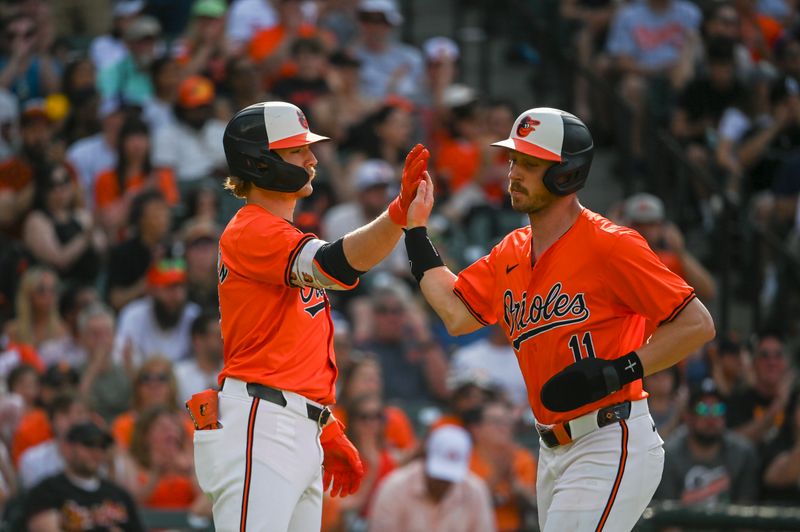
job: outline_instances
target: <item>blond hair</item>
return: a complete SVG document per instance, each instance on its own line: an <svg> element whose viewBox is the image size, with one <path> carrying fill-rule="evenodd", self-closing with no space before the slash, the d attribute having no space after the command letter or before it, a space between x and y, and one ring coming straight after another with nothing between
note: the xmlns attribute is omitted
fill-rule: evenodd
<svg viewBox="0 0 800 532"><path fill-rule="evenodd" d="M55 271L45 266L33 266L23 274L15 304L17 316L16 340L37 347L34 332L34 312L31 299L37 286L45 276L52 276L55 280L57 291L59 279ZM60 319L56 303L48 311L46 322L45 339L55 338L60 330Z"/></svg>
<svg viewBox="0 0 800 532"><path fill-rule="evenodd" d="M253 186L252 182L243 180L237 177L229 176L225 179L224 188L232 193L236 197L240 199L246 199Z"/></svg>

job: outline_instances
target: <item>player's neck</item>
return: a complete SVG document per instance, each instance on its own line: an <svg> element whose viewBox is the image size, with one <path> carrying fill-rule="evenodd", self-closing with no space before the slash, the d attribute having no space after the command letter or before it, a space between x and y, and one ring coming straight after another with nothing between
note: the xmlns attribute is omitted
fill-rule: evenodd
<svg viewBox="0 0 800 532"><path fill-rule="evenodd" d="M531 229L534 258L538 258L554 243L569 230L576 221L582 209L577 197L573 195L555 203L539 212L529 214Z"/></svg>
<svg viewBox="0 0 800 532"><path fill-rule="evenodd" d="M247 203L260 206L274 215L285 219L292 222L297 199L288 194L258 189L254 188L247 197Z"/></svg>

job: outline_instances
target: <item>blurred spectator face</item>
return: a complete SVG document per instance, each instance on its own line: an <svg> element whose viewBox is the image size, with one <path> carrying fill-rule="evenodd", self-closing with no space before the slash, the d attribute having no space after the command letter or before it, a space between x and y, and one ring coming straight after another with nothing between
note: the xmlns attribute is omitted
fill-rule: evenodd
<svg viewBox="0 0 800 532"><path fill-rule="evenodd" d="M17 394L22 398L25 405L29 406L33 406L38 398L40 391L40 382L38 373L34 368L25 366L25 369L20 371L19 374L11 385L9 392Z"/></svg>
<svg viewBox="0 0 800 532"><path fill-rule="evenodd" d="M49 176L47 199L47 207L50 212L54 212L72 208L75 198L75 186L65 167L59 165L54 168Z"/></svg>
<svg viewBox="0 0 800 532"><path fill-rule="evenodd" d="M183 444L183 429L180 422L174 414L169 412L165 412L157 416L157 417L151 424L145 438L146 444L150 452L151 458L151 463L153 462L152 455L157 454L172 456L181 451Z"/></svg>
<svg viewBox="0 0 800 532"><path fill-rule="evenodd" d="M114 333L114 323L111 316L99 314L88 318L81 333L81 339L84 346L90 354L97 352L110 352L113 347Z"/></svg>
<svg viewBox="0 0 800 532"><path fill-rule="evenodd" d="M187 108L181 108L181 119L189 126L196 130L200 130L213 115L213 107L210 105L202 105L197 107Z"/></svg>
<svg viewBox="0 0 800 532"><path fill-rule="evenodd" d="M177 94L178 86L180 82L180 67L176 61L172 60L165 60L154 73L153 78L153 83L155 92L160 95L168 94L173 96Z"/></svg>
<svg viewBox="0 0 800 532"><path fill-rule="evenodd" d="M131 161L141 161L145 159L149 152L150 148L150 139L148 134L139 131L126 135L123 141L122 148L126 160Z"/></svg>
<svg viewBox="0 0 800 532"><path fill-rule="evenodd" d="M377 125L376 132L383 142L389 146L401 149L408 145L412 129L412 123L410 113L400 107L394 107L382 123Z"/></svg>
<svg viewBox="0 0 800 532"><path fill-rule="evenodd" d="M503 138L507 136L513 125L516 118L512 110L507 105L492 105L487 109L486 118L486 123L487 133L493 138Z"/></svg>
<svg viewBox="0 0 800 532"><path fill-rule="evenodd" d="M321 77L325 66L326 59L324 55L321 51L314 51L306 49L299 52L295 55L295 61L297 64L299 77L305 79L316 79Z"/></svg>
<svg viewBox="0 0 800 532"><path fill-rule="evenodd" d="M397 341L405 338L405 326L407 318L405 304L398 298L393 296L385 295L376 301L373 308L375 317L375 323L374 334L376 339L386 341Z"/></svg>
<svg viewBox="0 0 800 532"><path fill-rule="evenodd" d="M359 195L359 200L365 213L369 219L377 217L388 205L388 185L375 185L362 190Z"/></svg>
<svg viewBox="0 0 800 532"><path fill-rule="evenodd" d="M729 5L723 5L714 10L707 22L707 34L709 38L719 37L723 37L738 41L740 37L740 19L736 9Z"/></svg>
<svg viewBox="0 0 800 532"><path fill-rule="evenodd" d="M383 13L379 12L374 12L360 11L358 14L358 19L360 23L362 39L368 48L378 48L383 46L390 38L392 27Z"/></svg>
<svg viewBox="0 0 800 532"><path fill-rule="evenodd" d="M353 369L353 372L348 383L346 392L348 397L356 397L374 394L380 396L382 392L382 379L380 367L375 361L370 360L359 362L356 368Z"/></svg>
<svg viewBox="0 0 800 532"><path fill-rule="evenodd" d="M514 418L512 410L505 404L498 402L493 402L488 404L484 407L481 420L473 429L473 434L476 444L480 446L498 447L513 442L513 436Z"/></svg>
<svg viewBox="0 0 800 532"><path fill-rule="evenodd" d="M744 367L742 359L741 351L737 349L720 349L717 361L724 375L730 378L738 378L744 373Z"/></svg>
<svg viewBox="0 0 800 532"><path fill-rule="evenodd" d="M709 446L717 443L721 440L725 427L725 404L717 397L713 395L704 396L691 407L688 417L687 426L690 436L697 442L705 446Z"/></svg>
<svg viewBox="0 0 800 532"><path fill-rule="evenodd" d="M30 160L38 162L46 158L47 149L51 140L52 132L52 128L48 119L43 115L36 117L25 118L23 114L23 119L20 125L20 135L22 142L22 150L25 156Z"/></svg>
<svg viewBox="0 0 800 532"><path fill-rule="evenodd" d="M783 344L778 338L767 336L760 340L755 353L754 366L755 377L761 388L768 389L777 390L779 384L784 377L787 370L787 362Z"/></svg>
<svg viewBox="0 0 800 532"><path fill-rule="evenodd" d="M98 476L102 466L109 462L109 448L105 445L99 443L95 444L70 443L64 447L65 453L64 457L71 472L79 477L86 478L94 478Z"/></svg>
<svg viewBox="0 0 800 532"><path fill-rule="evenodd" d="M198 281L209 278L216 279L216 271L217 253L218 249L216 239L209 237L201 237L186 243L185 257L187 266L187 277L192 281Z"/></svg>
<svg viewBox="0 0 800 532"><path fill-rule="evenodd" d="M453 410L459 415L479 407L484 404L487 397L485 392L481 387L476 384L464 384L453 391L451 402Z"/></svg>
<svg viewBox="0 0 800 532"><path fill-rule="evenodd" d="M197 334L192 337L194 351L198 357L208 360L214 360L221 361L223 357L223 346L220 327L218 320L210 320L207 324L207 332L203 334Z"/></svg>
<svg viewBox="0 0 800 532"><path fill-rule="evenodd" d="M19 16L13 18L8 24L5 29L5 35L7 40L7 44L12 54L23 50L27 50L29 55L32 50L32 46L36 38L36 31L35 22L33 18L26 16Z"/></svg>
<svg viewBox="0 0 800 532"><path fill-rule="evenodd" d="M383 432L384 424L383 404L378 396L373 396L358 401L352 412L352 417L348 419L352 431L358 441L372 440L373 441L380 438Z"/></svg>
<svg viewBox="0 0 800 532"><path fill-rule="evenodd" d="M169 206L164 200L155 198L146 204L142 210L142 216L139 222L140 230L142 234L151 235L154 240L159 240L165 237L169 231L170 217Z"/></svg>
<svg viewBox="0 0 800 532"><path fill-rule="evenodd" d="M80 401L75 401L66 411L56 412L52 421L53 432L56 438L63 441L70 427L77 424L86 422L90 420L90 413L87 407Z"/></svg>
<svg viewBox="0 0 800 532"><path fill-rule="evenodd" d="M151 287L151 293L153 297L155 317L162 329L170 329L176 326L180 320L187 298L187 289L185 283L173 283L165 286L161 286Z"/></svg>
<svg viewBox="0 0 800 532"><path fill-rule="evenodd" d="M225 17L196 16L194 20L196 34L201 41L213 43L220 43L224 39Z"/></svg>
<svg viewBox="0 0 800 532"><path fill-rule="evenodd" d="M172 407L175 403L175 381L169 361L157 359L150 359L144 363L137 374L135 392L137 409L141 411L154 406L167 406Z"/></svg>
<svg viewBox="0 0 800 532"><path fill-rule="evenodd" d="M55 274L45 269L40 275L37 282L33 286L30 295L32 308L36 314L47 315L56 304L57 300L58 279Z"/></svg>
<svg viewBox="0 0 800 532"><path fill-rule="evenodd" d="M252 92L254 88L258 86L258 82L254 65L249 59L243 57L234 60L229 64L228 75L228 84L233 94L247 94Z"/></svg>

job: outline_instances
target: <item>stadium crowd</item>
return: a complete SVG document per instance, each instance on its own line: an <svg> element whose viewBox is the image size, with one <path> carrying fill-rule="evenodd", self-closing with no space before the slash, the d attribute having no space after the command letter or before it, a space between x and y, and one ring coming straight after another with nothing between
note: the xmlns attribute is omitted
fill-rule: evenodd
<svg viewBox="0 0 800 532"><path fill-rule="evenodd" d="M222 359L217 293L217 244L222 228L241 204L220 186L228 172L221 140L227 119L244 106L273 98L291 102L303 109L314 130L334 140L314 146L319 163L314 194L299 204L295 225L331 242L380 214L392 199L406 150L418 140L430 147L438 201L429 231L454 272L487 252L500 237L528 220L512 210L506 192L507 157L488 144L506 137L518 112L537 103L494 99L461 82L459 46L444 35L409 44L398 39L405 20L395 0L27 0L0 2L0 451L0 503L6 524L40 530L112 527L141 530L139 509L173 509L208 517L211 510L194 477L191 422L182 405L191 394L216 385ZM515 353L497 326L460 338L451 338L419 299L402 244L352 292L332 293L339 381L336 411L365 462L366 477L355 496L324 500L323 531L340 530L526 530L536 528L536 454L538 443ZM800 22L797 1L567 0L559 3L560 24L569 29L577 63L615 84L634 111L632 157L637 172L648 172L644 145L654 123L666 124L692 161L720 180L715 190L700 183L691 191L703 229L712 231L723 199L800 250ZM727 331L677 367L646 378L650 409L668 450L658 499L698 505L737 503L800 504L800 409L789 330ZM686 278L705 303L719 296L715 276L687 247L683 234L668 218L661 198L642 192L621 201L605 215L642 233L667 266ZM607 120L590 86L578 80L573 111L592 126ZM435 467L456 453L460 467Z"/></svg>

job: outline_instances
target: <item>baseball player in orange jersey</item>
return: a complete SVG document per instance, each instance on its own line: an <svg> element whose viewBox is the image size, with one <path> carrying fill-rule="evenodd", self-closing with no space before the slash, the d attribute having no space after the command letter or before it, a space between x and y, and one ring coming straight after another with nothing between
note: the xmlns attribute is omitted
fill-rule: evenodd
<svg viewBox="0 0 800 532"><path fill-rule="evenodd" d="M662 265L638 233L615 224L580 205L576 193L586 181L592 159L593 141L587 127L573 115L551 108L533 108L519 115L508 139L493 144L509 150L509 191L514 210L529 214L530 225L512 232L483 257L456 276L444 265L427 237L425 226L433 203L430 179L421 184L418 193L426 198L409 209L406 247L422 292L452 334L464 334L499 321L517 355L540 436L537 493L540 526L543 531L631 530L659 485L664 457L662 443L650 416L641 377L668 368L714 336L714 325L708 312L685 282Z"/></svg>
<svg viewBox="0 0 800 532"><path fill-rule="evenodd" d="M320 529L322 494L331 484L331 496L346 495L357 491L363 471L358 452L344 435L342 424L330 415L337 370L333 346L333 330L326 290L350 289L358 283L359 276L384 258L400 239L407 210L427 165L428 152L419 144L408 154L398 197L380 217L331 244L298 230L291 222L296 201L311 194L316 160L309 145L327 138L312 133L301 110L285 102L264 102L240 110L226 127L224 146L231 176L225 186L247 201L228 224L220 240L218 267L221 326L224 343L224 367L219 377L218 418L198 425L208 427L194 433L196 473L202 490L211 496L216 531L308 531ZM214 405L204 399L192 417L206 419Z"/></svg>

